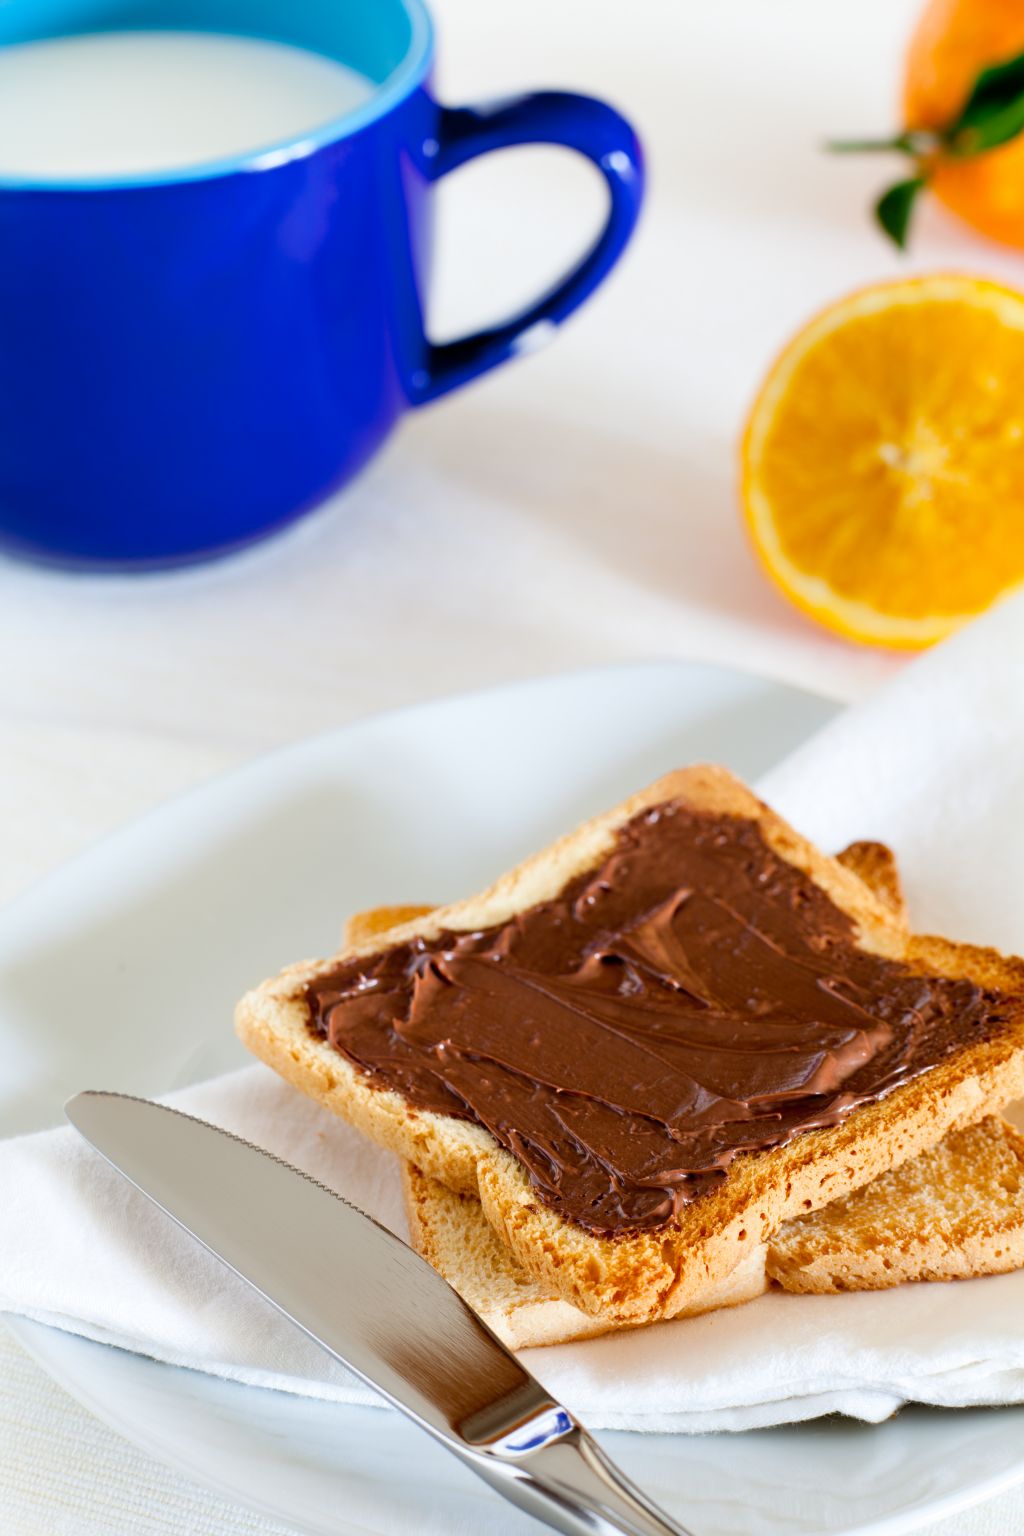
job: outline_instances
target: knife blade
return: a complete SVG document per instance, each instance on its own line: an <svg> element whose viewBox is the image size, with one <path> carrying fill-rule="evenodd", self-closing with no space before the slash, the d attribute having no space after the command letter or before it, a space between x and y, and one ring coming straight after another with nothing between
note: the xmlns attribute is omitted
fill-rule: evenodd
<svg viewBox="0 0 1024 1536"><path fill-rule="evenodd" d="M204 1121L152 1101L90 1090L70 1098L64 1110L71 1123L117 1171L332 1357L344 1364L510 1501L567 1536L689 1536L622 1474L574 1416L551 1397L432 1267L381 1225L326 1187L267 1152Z"/></svg>

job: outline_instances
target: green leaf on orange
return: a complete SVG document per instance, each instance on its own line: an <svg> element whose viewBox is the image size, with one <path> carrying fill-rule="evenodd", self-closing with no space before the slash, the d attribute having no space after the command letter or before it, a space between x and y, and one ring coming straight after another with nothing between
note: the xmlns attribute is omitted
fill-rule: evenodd
<svg viewBox="0 0 1024 1536"><path fill-rule="evenodd" d="M874 210L877 221L883 230L901 250L905 249L912 215L918 197L926 184L926 176L917 176L892 185L879 199Z"/></svg>
<svg viewBox="0 0 1024 1536"><path fill-rule="evenodd" d="M959 115L944 131L946 153L960 157L968 157L987 152L1014 139L1024 131L1024 52L981 71Z"/></svg>

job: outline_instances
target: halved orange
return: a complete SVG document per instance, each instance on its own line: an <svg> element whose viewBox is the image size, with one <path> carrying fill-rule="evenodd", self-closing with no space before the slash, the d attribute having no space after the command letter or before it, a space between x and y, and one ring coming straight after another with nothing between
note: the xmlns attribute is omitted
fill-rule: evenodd
<svg viewBox="0 0 1024 1536"><path fill-rule="evenodd" d="M945 273L888 283L857 292L821 312L783 350L757 394L742 442L742 500L756 552L779 587L802 610L833 631L863 642L902 648L926 647L988 607L997 597L1024 581L1024 294L978 277Z"/></svg>

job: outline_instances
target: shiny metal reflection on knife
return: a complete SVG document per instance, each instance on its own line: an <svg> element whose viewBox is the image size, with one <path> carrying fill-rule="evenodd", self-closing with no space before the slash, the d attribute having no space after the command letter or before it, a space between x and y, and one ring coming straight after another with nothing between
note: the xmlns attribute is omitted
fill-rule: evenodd
<svg viewBox="0 0 1024 1536"><path fill-rule="evenodd" d="M322 1348L402 1411L504 1497L567 1536L688 1536L619 1471L574 1416L549 1395L439 1275L394 1235L329 1189L265 1151L203 1121L150 1101L113 1093L84 1091L64 1106L68 1119L115 1169Z"/></svg>

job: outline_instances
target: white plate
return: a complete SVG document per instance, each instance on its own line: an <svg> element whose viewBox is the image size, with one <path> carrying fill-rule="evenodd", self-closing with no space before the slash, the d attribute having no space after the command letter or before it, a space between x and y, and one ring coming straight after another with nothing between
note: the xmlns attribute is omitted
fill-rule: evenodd
<svg viewBox="0 0 1024 1536"><path fill-rule="evenodd" d="M58 1122L64 1096L87 1085L156 1094L237 1064L243 1057L230 1032L230 1007L247 984L299 955L330 950L348 911L394 900L440 901L476 887L565 828L678 763L703 757L727 762L748 778L759 774L828 718L836 706L797 691L712 668L674 663L609 669L529 683L384 716L279 753L198 790L103 843L23 898L0 922L0 1045L6 1070L0 1097L0 1125L5 1132ZM15 1335L79 1400L136 1443L228 1495L312 1533L502 1534L536 1529L394 1415L237 1386L15 1320ZM602 1435L616 1459L699 1536L852 1536L852 1532L894 1536L1024 1478L1024 1409L948 1413L909 1411L878 1429L840 1421L733 1436Z"/></svg>

